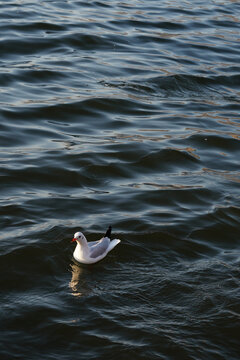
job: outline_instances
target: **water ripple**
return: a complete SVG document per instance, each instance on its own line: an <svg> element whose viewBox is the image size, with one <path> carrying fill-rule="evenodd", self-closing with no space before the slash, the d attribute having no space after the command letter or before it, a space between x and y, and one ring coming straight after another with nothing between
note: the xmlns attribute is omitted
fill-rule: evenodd
<svg viewBox="0 0 240 360"><path fill-rule="evenodd" d="M41 1L37 3L21 0L0 2L1 57L0 62L0 202L1 310L1 359L102 359L223 359L239 359L239 221L240 217L239 124L240 69L239 64L239 5L236 1L184 2L165 0L161 2L134 0L128 2L90 1ZM101 237L111 223L114 235L123 241L104 261L90 267L78 266L72 259L73 247L70 242L74 231L83 231L90 241Z"/></svg>

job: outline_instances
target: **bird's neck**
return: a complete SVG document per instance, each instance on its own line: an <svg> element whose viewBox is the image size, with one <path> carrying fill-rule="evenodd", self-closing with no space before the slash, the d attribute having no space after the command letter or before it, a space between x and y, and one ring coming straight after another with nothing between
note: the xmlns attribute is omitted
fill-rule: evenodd
<svg viewBox="0 0 240 360"><path fill-rule="evenodd" d="M78 240L77 241L77 245L76 250L79 254L79 257L80 255L84 257L88 256L89 252L87 241L85 237Z"/></svg>
<svg viewBox="0 0 240 360"><path fill-rule="evenodd" d="M82 236L81 238L77 240L77 242L80 246L85 247L83 246L87 246L87 241L85 236Z"/></svg>

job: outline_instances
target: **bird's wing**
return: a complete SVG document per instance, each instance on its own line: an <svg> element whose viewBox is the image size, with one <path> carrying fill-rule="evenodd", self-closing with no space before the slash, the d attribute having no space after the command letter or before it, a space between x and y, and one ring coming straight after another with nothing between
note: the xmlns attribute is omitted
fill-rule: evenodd
<svg viewBox="0 0 240 360"><path fill-rule="evenodd" d="M99 241L95 245L90 247L90 257L92 258L96 258L100 256L106 252L108 248L110 241L108 238L105 237Z"/></svg>
<svg viewBox="0 0 240 360"><path fill-rule="evenodd" d="M92 241L88 242L89 249L90 248L91 248L97 245L101 240L96 240L98 241Z"/></svg>
<svg viewBox="0 0 240 360"><path fill-rule="evenodd" d="M109 226L104 236L104 237L108 237L110 240L111 236L111 232L112 228L113 227Z"/></svg>

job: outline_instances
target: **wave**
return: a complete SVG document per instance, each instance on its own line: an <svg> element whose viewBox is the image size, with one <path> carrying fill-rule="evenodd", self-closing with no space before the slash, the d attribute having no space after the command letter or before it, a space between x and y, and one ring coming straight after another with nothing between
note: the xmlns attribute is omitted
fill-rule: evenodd
<svg viewBox="0 0 240 360"><path fill-rule="evenodd" d="M198 76L183 74L175 74L177 75L159 76L139 82L127 82L103 83L107 86L119 88L123 90L142 95L155 96L162 98L189 98L198 100L203 99L215 98L235 101L239 101L238 89L239 87L240 75L237 74L226 76L221 75L217 76Z"/></svg>

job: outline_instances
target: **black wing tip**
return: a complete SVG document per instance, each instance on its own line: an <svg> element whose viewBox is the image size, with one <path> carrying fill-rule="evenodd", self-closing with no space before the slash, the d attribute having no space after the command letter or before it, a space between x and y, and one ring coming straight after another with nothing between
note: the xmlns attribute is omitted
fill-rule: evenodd
<svg viewBox="0 0 240 360"><path fill-rule="evenodd" d="M111 236L112 226L110 225L107 230L105 236L106 237L110 238Z"/></svg>

